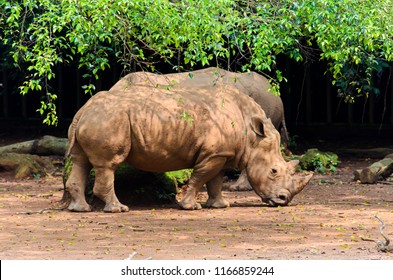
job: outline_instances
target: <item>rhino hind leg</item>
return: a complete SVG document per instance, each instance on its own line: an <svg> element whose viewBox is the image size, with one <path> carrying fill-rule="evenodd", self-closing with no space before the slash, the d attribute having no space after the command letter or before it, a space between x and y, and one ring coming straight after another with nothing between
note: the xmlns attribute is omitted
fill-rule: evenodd
<svg viewBox="0 0 393 280"><path fill-rule="evenodd" d="M86 168L77 164L73 164L72 171L71 171L69 179L67 180L66 187L69 192L71 196L71 201L67 209L71 211L82 212L87 212L91 211L91 206L86 202L85 193L85 189L87 182L87 175Z"/></svg>
<svg viewBox="0 0 393 280"><path fill-rule="evenodd" d="M86 201L85 194L85 190L91 166L84 153L80 148L78 144L74 144L73 150L71 158L73 163L71 171L68 179L66 183L66 190L70 193L71 197L71 201L67 209L71 211L82 212L86 212L91 211L91 207Z"/></svg>
<svg viewBox="0 0 393 280"><path fill-rule="evenodd" d="M129 210L128 206L124 205L120 203L115 193L114 188L114 169L105 167L95 167L95 181L94 185L93 190L94 195L100 199L105 202L104 212L118 213L123 212L128 212Z"/></svg>
<svg viewBox="0 0 393 280"><path fill-rule="evenodd" d="M253 189L248 180L247 175L245 170L243 170L240 175L237 181L229 187L229 190L232 191L248 191Z"/></svg>
<svg viewBox="0 0 393 280"><path fill-rule="evenodd" d="M206 184L208 193L208 199L206 203L206 207L211 208L225 208L230 206L229 202L224 199L222 195L222 188L224 172L220 172L220 173Z"/></svg>

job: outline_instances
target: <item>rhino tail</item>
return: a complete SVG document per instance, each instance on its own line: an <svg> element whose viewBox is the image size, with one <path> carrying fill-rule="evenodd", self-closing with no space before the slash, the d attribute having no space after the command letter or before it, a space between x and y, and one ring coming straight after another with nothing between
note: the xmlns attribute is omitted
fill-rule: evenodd
<svg viewBox="0 0 393 280"><path fill-rule="evenodd" d="M90 98L77 112L74 117L68 131L68 146L65 155L65 157L68 157L71 153L71 151L76 141L76 129L80 119L85 110L88 108L93 101L93 98Z"/></svg>
<svg viewBox="0 0 393 280"><path fill-rule="evenodd" d="M71 151L76 141L76 129L80 119L83 113L88 106L91 102L90 99L83 107L79 109L77 113L76 113L68 130L68 146L65 155L65 157L68 157L71 153Z"/></svg>
<svg viewBox="0 0 393 280"><path fill-rule="evenodd" d="M280 133L281 137L282 144L283 144L285 148L288 148L289 142L290 142L289 135L286 125L285 120L285 118L283 118L281 125Z"/></svg>
<svg viewBox="0 0 393 280"><path fill-rule="evenodd" d="M68 146L65 155L65 157L69 157L69 156L74 145L76 140L76 127L79 121L79 117L78 115L77 117L78 113L73 119L68 131Z"/></svg>

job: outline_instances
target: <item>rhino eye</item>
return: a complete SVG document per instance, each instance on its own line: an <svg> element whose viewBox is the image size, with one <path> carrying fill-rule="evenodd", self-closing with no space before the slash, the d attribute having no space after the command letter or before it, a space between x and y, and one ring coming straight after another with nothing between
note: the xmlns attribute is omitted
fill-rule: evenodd
<svg viewBox="0 0 393 280"><path fill-rule="evenodd" d="M273 174L277 174L277 169L273 168L271 170L272 175Z"/></svg>

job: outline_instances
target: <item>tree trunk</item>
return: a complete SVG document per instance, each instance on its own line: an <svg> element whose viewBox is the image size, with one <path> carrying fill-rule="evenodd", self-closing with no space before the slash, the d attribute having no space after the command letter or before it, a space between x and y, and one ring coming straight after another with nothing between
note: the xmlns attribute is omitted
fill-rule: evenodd
<svg viewBox="0 0 393 280"><path fill-rule="evenodd" d="M372 184L377 182L378 180L382 180L390 176L393 172L393 154L389 154L383 159L379 161L374 163L368 167L367 168L354 171L354 180L358 180L362 183L368 183Z"/></svg>
<svg viewBox="0 0 393 280"><path fill-rule="evenodd" d="M68 138L59 138L52 136L44 136L38 139L17 143L6 146L0 147L0 154L11 153L27 154L46 155L57 155L64 156L68 143Z"/></svg>

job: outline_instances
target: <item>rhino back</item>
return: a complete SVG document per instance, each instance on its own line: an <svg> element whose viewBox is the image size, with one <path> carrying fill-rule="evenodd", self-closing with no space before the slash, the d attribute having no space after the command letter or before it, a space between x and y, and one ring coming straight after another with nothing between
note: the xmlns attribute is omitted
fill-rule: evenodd
<svg viewBox="0 0 393 280"><path fill-rule="evenodd" d="M212 87L221 86L234 89L253 98L262 108L266 114L272 121L273 125L278 129L284 119L284 110L281 98L272 94L269 90L271 86L267 79L258 73L252 72L240 73L232 72L217 68L211 67L204 69L188 72L160 75L147 72L135 72L127 75L112 87L109 91L116 90L121 90L126 91L131 86L138 86L142 85L155 87L168 90L195 87L193 88Z"/></svg>
<svg viewBox="0 0 393 280"><path fill-rule="evenodd" d="M250 98L233 89L219 86L194 87L169 90L146 85L144 86L131 86L121 91L112 90L107 92L108 102L97 101L96 108L83 119L86 123L93 118L97 119L97 115L103 115L102 122L113 120L111 114L122 116L122 120L115 118L118 123L108 124L114 126L127 121L130 127L129 139L123 139L131 142L131 151L127 159L130 164L143 170L160 172L192 167L201 159L211 156L221 156L227 158L227 167L237 167L247 144L253 136L253 132L249 129L248 124L252 115L265 115L258 105ZM96 131L93 133L105 135L105 131ZM108 125L101 125L101 127L108 127Z"/></svg>

